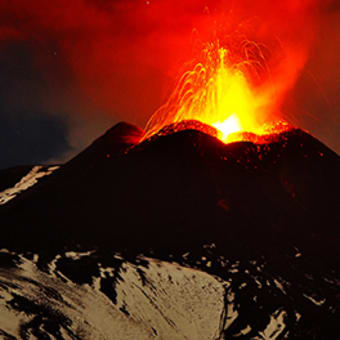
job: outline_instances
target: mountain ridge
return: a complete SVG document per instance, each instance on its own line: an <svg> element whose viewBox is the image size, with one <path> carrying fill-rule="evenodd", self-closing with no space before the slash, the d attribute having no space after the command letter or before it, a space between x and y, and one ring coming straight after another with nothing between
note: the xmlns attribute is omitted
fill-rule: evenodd
<svg viewBox="0 0 340 340"><path fill-rule="evenodd" d="M309 214L310 229L325 217L327 221L328 207L334 212L339 205L337 198L338 186L336 182L339 166L339 157L320 142L299 129L283 133L280 142L258 145L248 142L237 142L225 145L214 137L195 130L185 130L137 143L143 136L143 130L121 122L97 140L89 147L50 176L0 209L0 214L12 221L20 215L18 225L27 219L33 225L42 225L44 220L51 220L56 229L60 231L59 225L65 225L63 233L72 231L72 223L65 217L74 214L86 227L87 241L91 240L91 224L110 219L110 212L114 212L113 219L133 230L133 226L141 225L146 233L157 234L157 220L168 219L167 225L176 224L182 227L173 227L176 233L189 235L192 228L203 231L205 225L215 225L216 233L219 225L233 223L254 225L254 217L258 216L258 227L262 227L261 219L282 234L289 219L281 215L290 214L290 219L302 220ZM332 179L334 183L329 189L325 182ZM39 202L39 217L34 206ZM257 200L268 205L267 211ZM138 228L135 232L141 236L143 232ZM338 220L340 216L336 214L330 217ZM153 212L147 211L152 206L156 207ZM125 239L124 232L118 232ZM205 239L203 234L197 239ZM322 197L328 195L327 201ZM275 212L275 217L270 217Z"/></svg>

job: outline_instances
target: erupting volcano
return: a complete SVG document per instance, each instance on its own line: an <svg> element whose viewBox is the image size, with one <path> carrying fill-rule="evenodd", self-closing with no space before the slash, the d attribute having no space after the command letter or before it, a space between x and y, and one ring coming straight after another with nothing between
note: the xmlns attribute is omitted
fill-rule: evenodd
<svg viewBox="0 0 340 340"><path fill-rule="evenodd" d="M293 125L281 112L282 98L291 86L304 62L304 48L298 49L296 43L288 44L286 58L279 58L256 39L252 41L237 32L229 38L205 40L192 62L177 83L167 102L156 111L147 122L145 130L125 122L118 123L76 156L64 164L52 165L21 166L0 171L0 339L117 340L215 340L219 339L270 340L333 340L339 337L340 287L339 225L340 157L314 137ZM278 2L277 14L293 18L295 11L305 12L309 8L303 0ZM155 2L155 14L146 30L152 30L156 19L163 18L158 6L168 1ZM112 1L130 13L134 1ZM116 56L118 66L131 51L130 41L125 55ZM105 20L100 16L100 31L115 20ZM104 1L94 1L104 13ZM85 21L91 20L93 11L91 6ZM104 63L95 63L95 72ZM273 24L274 16L265 18ZM262 27L260 36L268 32ZM191 22L182 18L183 25ZM124 92L119 88L117 98ZM102 49L92 49L100 54Z"/></svg>
<svg viewBox="0 0 340 340"><path fill-rule="evenodd" d="M167 103L157 110L147 124L145 140L168 125L194 119L214 128L205 130L225 143L246 140L257 141L257 143L269 141L268 135L277 134L292 128L285 122L278 120L270 120L279 115L274 115L272 111L277 108L276 100L273 96L274 91L261 83L256 86L254 80L255 76L260 77L264 74L263 70L266 66L264 57L259 47L254 43L247 41L241 43L239 55L235 56L233 51L220 47L220 43L208 44L202 52L202 61L197 63L192 70L185 72Z"/></svg>

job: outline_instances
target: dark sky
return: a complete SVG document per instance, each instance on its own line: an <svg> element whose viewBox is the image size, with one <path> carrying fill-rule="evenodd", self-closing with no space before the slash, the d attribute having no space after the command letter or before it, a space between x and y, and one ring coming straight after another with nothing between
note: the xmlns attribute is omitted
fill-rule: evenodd
<svg viewBox="0 0 340 340"><path fill-rule="evenodd" d="M272 60L280 60L281 69L272 63L273 73L280 71L293 60L298 60L297 55L302 56L289 74L291 84L286 88L282 108L283 116L309 131L340 154L340 7L336 1L303 0L299 2L288 0L279 5L267 0L258 1L196 0L113 0L57 0L53 1L0 0L0 169L20 164L64 161L76 154L107 129L120 120L125 120L143 127L149 117L168 97L176 79L185 68L185 63L193 57L197 40L207 41L218 32L230 32L241 27L250 38L263 42L273 50ZM278 41L283 47L278 48Z"/></svg>

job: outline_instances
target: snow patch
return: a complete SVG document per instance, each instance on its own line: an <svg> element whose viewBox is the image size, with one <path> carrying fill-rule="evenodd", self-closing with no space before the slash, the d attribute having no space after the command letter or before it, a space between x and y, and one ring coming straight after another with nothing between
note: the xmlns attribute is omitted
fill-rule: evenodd
<svg viewBox="0 0 340 340"><path fill-rule="evenodd" d="M227 330L234 321L235 321L239 314L235 307L234 300L235 302L235 293L230 290L229 290L226 296L227 304L227 309L226 313L227 313L226 321L224 329Z"/></svg>
<svg viewBox="0 0 340 340"><path fill-rule="evenodd" d="M318 306L322 306L326 301L326 299L316 300L316 299L312 297L307 295L308 294L303 294L304 297L309 300L314 304Z"/></svg>
<svg viewBox="0 0 340 340"><path fill-rule="evenodd" d="M270 321L266 328L265 328L263 332L260 332L260 334L264 340L273 340L278 339L279 335L284 331L285 327L286 326L284 322L287 315L286 311L281 309L277 309L270 317ZM262 338L256 337L253 339L260 339Z"/></svg>
<svg viewBox="0 0 340 340"><path fill-rule="evenodd" d="M150 331L155 329L160 339L182 340L187 339L214 339L219 336L220 318L224 311L224 288L218 281L211 276L203 272L183 267L174 263L160 262L149 258L145 258L148 262L147 268L126 262L119 273L120 277L116 286L117 302L117 308L127 310L131 322L142 325ZM142 271L143 278L139 276Z"/></svg>
<svg viewBox="0 0 340 340"><path fill-rule="evenodd" d="M65 257L70 258L74 260L78 260L82 258L82 257L86 257L89 256L95 252L94 249L93 251L79 252L70 251L65 253Z"/></svg>
<svg viewBox="0 0 340 340"><path fill-rule="evenodd" d="M34 166L30 172L26 175L13 187L0 192L0 205L4 205L9 201L13 199L22 192L35 185L39 181L37 180L41 178L49 175L59 168L59 166L52 166L47 168L43 166Z"/></svg>
<svg viewBox="0 0 340 340"><path fill-rule="evenodd" d="M284 288L284 287L281 282L280 282L276 279L274 279L275 286L279 289L286 295L287 293Z"/></svg>
<svg viewBox="0 0 340 340"><path fill-rule="evenodd" d="M238 337L246 335L251 332L252 329L250 325L247 325L246 328L242 329L239 333L235 334L234 337Z"/></svg>

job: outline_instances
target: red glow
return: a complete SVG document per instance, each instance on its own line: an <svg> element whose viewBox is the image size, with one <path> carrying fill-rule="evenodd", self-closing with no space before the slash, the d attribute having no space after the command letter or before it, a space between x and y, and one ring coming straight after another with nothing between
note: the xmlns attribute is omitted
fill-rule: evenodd
<svg viewBox="0 0 340 340"><path fill-rule="evenodd" d="M304 65L314 36L317 10L325 1L317 0L291 0L283 1L261 0L214 0L210 1L200 0L152 0L148 1L128 0L107 1L97 0L52 1L38 0L32 1L0 1L0 39L27 41L33 45L35 56L49 82L54 82L53 75L47 68L53 69L53 57L61 61L70 80L71 98L77 97L83 106L77 109L85 114L105 115L129 121L143 126L155 110L167 100L177 78L187 70L192 70L194 65L185 65L186 61L195 59L206 43L219 41L226 50L234 51L237 41L254 41L259 44L265 61L263 70L258 69L259 77L250 81L259 91L273 97L276 107L270 110L270 117L264 117L269 111L264 110L263 117L259 117L260 123L281 119L280 107L287 91L292 88ZM66 98L65 109L70 107ZM232 57L240 54L232 52Z"/></svg>
<svg viewBox="0 0 340 340"><path fill-rule="evenodd" d="M185 72L167 103L157 110L146 126L146 138L156 133L168 125L185 121L197 120L203 123L214 127L216 131L213 135L226 143L239 140L247 140L254 135L261 136L276 133L287 124L278 124L279 121L273 110L277 109L278 98L273 95L273 90L266 86L256 86L249 77L259 68L264 67L264 60L260 49L255 43L241 42L242 50L228 50L222 47L217 43L208 45L204 50L203 61L197 63L192 70ZM252 50L252 57L248 51L255 46L256 53ZM239 61L233 63L233 59ZM235 57L236 52L240 54Z"/></svg>

